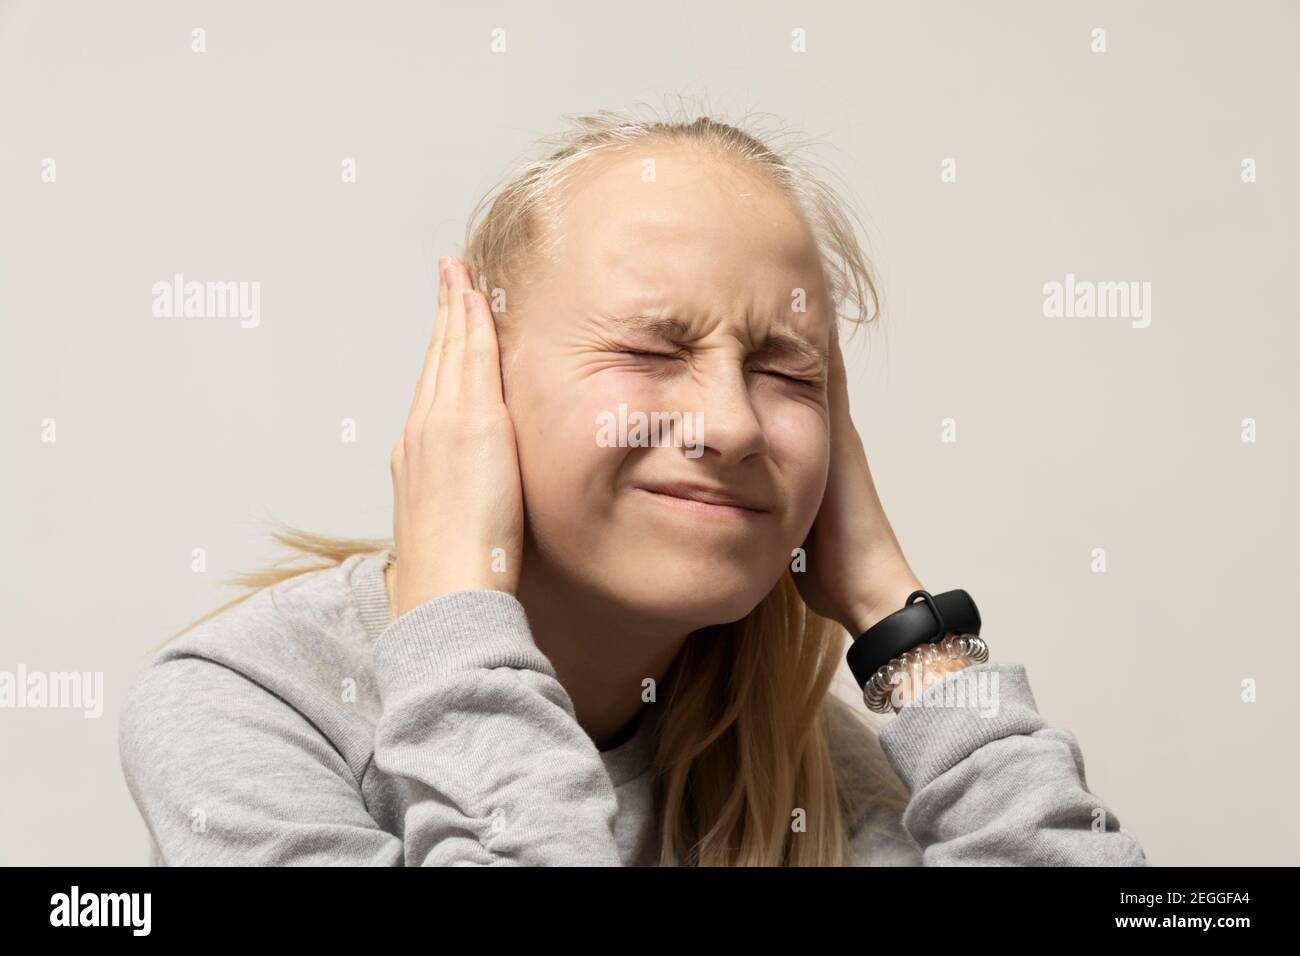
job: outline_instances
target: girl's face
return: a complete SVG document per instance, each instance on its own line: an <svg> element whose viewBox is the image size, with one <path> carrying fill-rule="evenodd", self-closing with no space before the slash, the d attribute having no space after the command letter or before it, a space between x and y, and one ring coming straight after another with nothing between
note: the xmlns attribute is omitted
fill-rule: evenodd
<svg viewBox="0 0 1300 956"><path fill-rule="evenodd" d="M502 338L505 394L517 435L530 547L523 574L599 596L632 613L689 629L738 620L752 610L777 582L813 524L826 485L829 456L827 365L832 312L814 239L804 221L774 187L754 174L691 149L663 147L587 163L573 185L557 225L563 236L546 274L527 286ZM676 445L647 446L636 430L636 413L682 413ZM684 500L683 484L705 490L698 497L733 500L733 507Z"/></svg>

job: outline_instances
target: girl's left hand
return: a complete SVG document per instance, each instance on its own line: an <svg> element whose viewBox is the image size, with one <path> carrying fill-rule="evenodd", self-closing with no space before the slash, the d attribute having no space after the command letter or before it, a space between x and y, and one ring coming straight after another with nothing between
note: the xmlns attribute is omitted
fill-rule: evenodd
<svg viewBox="0 0 1300 956"><path fill-rule="evenodd" d="M830 423L830 466L826 490L817 516L804 547L807 557L807 570L793 575L808 608L843 625L855 639L871 625L903 607L908 594L923 587L908 565L878 497L861 439L851 420L845 368L836 326L832 331L828 391Z"/></svg>

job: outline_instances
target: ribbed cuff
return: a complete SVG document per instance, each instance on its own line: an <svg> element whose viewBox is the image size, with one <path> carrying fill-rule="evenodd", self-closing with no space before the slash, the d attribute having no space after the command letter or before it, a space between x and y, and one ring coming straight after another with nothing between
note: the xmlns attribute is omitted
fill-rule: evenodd
<svg viewBox="0 0 1300 956"><path fill-rule="evenodd" d="M913 794L989 742L1013 735L1028 735L1047 726L1036 706L1023 664L983 663L949 674L926 689L919 698L907 703L879 733L881 746L899 776Z"/></svg>
<svg viewBox="0 0 1300 956"><path fill-rule="evenodd" d="M366 556L357 562L352 572L351 583L353 593L363 625L370 640L375 642L391 621L391 608L384 576L385 569L392 559L393 552L389 549Z"/></svg>
<svg viewBox="0 0 1300 956"><path fill-rule="evenodd" d="M440 676L461 671L502 667L535 670L556 677L553 665L535 644L523 606L513 595L497 590L480 589L454 592L424 602L391 622L374 645L375 672L383 695L399 694Z"/></svg>

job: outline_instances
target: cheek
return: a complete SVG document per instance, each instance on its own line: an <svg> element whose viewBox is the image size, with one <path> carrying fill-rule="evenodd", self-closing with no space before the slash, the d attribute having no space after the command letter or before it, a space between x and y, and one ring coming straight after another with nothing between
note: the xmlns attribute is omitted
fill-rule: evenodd
<svg viewBox="0 0 1300 956"><path fill-rule="evenodd" d="M760 419L768 441L769 451L781 477L792 522L797 525L811 522L821 502L829 472L830 448L826 409L805 403L788 400L775 400L764 404L760 412Z"/></svg>
<svg viewBox="0 0 1300 956"><path fill-rule="evenodd" d="M630 377L613 375L585 378L553 366L515 376L507 402L515 428L526 507L535 533L544 534L564 529L568 539L575 542L585 537L586 531L599 531L612 512L615 485L621 465L632 449L602 446L598 441L598 416L607 412L616 414L620 401L636 408L644 398Z"/></svg>

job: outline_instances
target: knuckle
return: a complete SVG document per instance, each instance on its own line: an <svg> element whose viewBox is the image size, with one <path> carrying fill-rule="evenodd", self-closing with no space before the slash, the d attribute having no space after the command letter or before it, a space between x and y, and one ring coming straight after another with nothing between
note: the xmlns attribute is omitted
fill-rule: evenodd
<svg viewBox="0 0 1300 956"><path fill-rule="evenodd" d="M403 459L408 459L418 452L422 441L423 426L419 422L410 422L404 429L398 446Z"/></svg>

